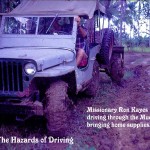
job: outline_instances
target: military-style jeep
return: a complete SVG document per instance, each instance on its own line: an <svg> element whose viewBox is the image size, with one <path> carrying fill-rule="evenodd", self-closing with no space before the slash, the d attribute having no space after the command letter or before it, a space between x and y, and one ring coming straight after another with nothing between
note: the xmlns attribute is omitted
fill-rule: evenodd
<svg viewBox="0 0 150 150"><path fill-rule="evenodd" d="M18 119L29 117L33 115L44 115L47 120L47 126L48 130L55 133L58 132L62 133L67 128L72 102L68 95L77 94L84 91L93 96L96 94L99 84L100 75L99 74L100 70L104 71L114 80L120 81L123 76L122 70L123 68L123 47L114 47L114 34L112 30L104 27L106 19L105 14L105 8L96 0L79 0L75 1L63 0L59 1L55 0L24 0L18 7L8 14L3 15L2 19L0 39L0 113L10 113L16 114ZM86 63L81 63L83 64L77 68L76 61L76 51L75 51L77 31L77 23L74 19L78 16L81 17L83 26L87 29L87 35L85 51L86 51L88 57Z"/></svg>

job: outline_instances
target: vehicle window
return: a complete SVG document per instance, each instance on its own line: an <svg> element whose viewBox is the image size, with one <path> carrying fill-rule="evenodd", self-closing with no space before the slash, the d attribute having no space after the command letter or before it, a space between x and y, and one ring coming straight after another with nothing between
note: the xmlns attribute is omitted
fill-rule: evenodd
<svg viewBox="0 0 150 150"><path fill-rule="evenodd" d="M100 30L100 19L98 15L95 15L95 30L98 31Z"/></svg>
<svg viewBox="0 0 150 150"><path fill-rule="evenodd" d="M100 16L96 15L95 18L95 25L96 31L99 31L104 28L104 20L108 25L108 21L107 18L101 15Z"/></svg>
<svg viewBox="0 0 150 150"><path fill-rule="evenodd" d="M4 29L3 33L6 34L35 34L36 32L37 21L37 17L5 17L4 28Z"/></svg>
<svg viewBox="0 0 150 150"><path fill-rule="evenodd" d="M108 28L108 19L105 15L104 18L104 28Z"/></svg>
<svg viewBox="0 0 150 150"><path fill-rule="evenodd" d="M70 35L72 34L73 24L73 17L40 17L39 22L38 30L38 34L47 35L45 34L55 35L53 34L62 35Z"/></svg>

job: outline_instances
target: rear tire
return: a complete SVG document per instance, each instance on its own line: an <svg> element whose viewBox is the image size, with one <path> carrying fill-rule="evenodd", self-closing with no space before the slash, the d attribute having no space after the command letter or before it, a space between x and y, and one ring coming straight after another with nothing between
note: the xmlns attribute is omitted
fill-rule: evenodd
<svg viewBox="0 0 150 150"><path fill-rule="evenodd" d="M113 81L117 83L118 85L120 83L122 78L123 78L124 74L124 64L123 59L114 55L113 54L111 61L110 72L110 76L112 80Z"/></svg>
<svg viewBox="0 0 150 150"><path fill-rule="evenodd" d="M52 83L45 93L46 97L45 112L45 116L47 120L47 128L49 133L55 136L65 136L66 134L66 130L68 129L69 125L69 120L71 112L71 107L70 109L71 104L72 104L70 99L68 97L67 93L68 85L66 82L62 81L58 81L53 83Z"/></svg>
<svg viewBox="0 0 150 150"><path fill-rule="evenodd" d="M88 87L85 91L86 95L93 97L95 97L97 93L99 87L100 77L99 65L97 61L95 61L93 65L93 69L91 82L90 83Z"/></svg>

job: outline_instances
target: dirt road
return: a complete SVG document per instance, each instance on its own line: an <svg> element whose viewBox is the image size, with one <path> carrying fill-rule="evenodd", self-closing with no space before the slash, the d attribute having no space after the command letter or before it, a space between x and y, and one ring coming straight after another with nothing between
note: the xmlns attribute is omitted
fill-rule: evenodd
<svg viewBox="0 0 150 150"><path fill-rule="evenodd" d="M26 146L26 149L61 150L128 150L150 150L150 127L148 126L150 121L150 53L131 53L125 53L125 73L124 77L120 86L113 83L109 77L103 73L101 73L101 77L100 86L97 95L94 99L86 97L82 95L77 97L77 103L75 106L70 123L70 128L68 132L68 137L72 137L74 141L74 144L63 144L59 143L55 144L43 143L31 144L0 144L0 149L25 149L24 145ZM42 119L32 119L25 123L21 124L17 123L11 118L2 118L0 125L0 136L11 137L11 136L24 137L28 138L31 137L38 137L39 139L46 136L45 124ZM87 118L88 114L93 115L105 116L108 117L108 115L120 116L124 116L124 120L110 119L110 120L102 118L95 120L88 120ZM103 109L114 109L118 110L114 114L107 112L87 112L88 107ZM87 122L91 123L101 123L100 126L94 127L87 127ZM117 126L123 126L123 122L125 125L125 127L112 127L112 123ZM140 114L148 116L147 119L141 118Z"/></svg>
<svg viewBox="0 0 150 150"><path fill-rule="evenodd" d="M75 143L83 143L78 145L76 149L79 149L80 145L83 149L87 149L108 150L127 150L125 149L134 150L150 150L150 127L145 127L150 120L150 117L148 120L140 118L140 114L150 116L150 54L134 53L126 53L125 58L125 74L121 86L118 86L112 83L111 81L105 74L101 74L101 81L99 90L96 98L91 100L81 99L78 104L79 107L76 108L76 113L75 118L79 117L79 125L76 125L76 131L74 136L77 142ZM118 110L120 107L125 108L126 112L119 112L115 113L115 116L121 116L123 115L127 117L132 116L130 115L138 116L138 119L133 120L127 119L124 121L118 121L112 120L108 122L117 123L123 123L131 125L135 124L141 126L137 128L129 127L103 128L99 129L95 128L88 128L84 126L87 121L87 115L86 111L89 106L100 108L98 107L105 108L115 108ZM144 111L143 113L136 112L138 108ZM108 113L104 113L104 115L108 115ZM102 124L104 121L101 121ZM145 125L143 128L143 124ZM133 110L130 109L133 108Z"/></svg>

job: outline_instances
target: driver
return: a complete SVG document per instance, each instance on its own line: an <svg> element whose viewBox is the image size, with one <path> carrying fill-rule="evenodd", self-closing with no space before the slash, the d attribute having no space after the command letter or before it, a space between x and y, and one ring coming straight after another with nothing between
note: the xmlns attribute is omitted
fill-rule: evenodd
<svg viewBox="0 0 150 150"><path fill-rule="evenodd" d="M53 24L51 30L52 28L52 33L57 33L58 35L57 31L58 32L62 30L62 28L57 19L56 19Z"/></svg>

